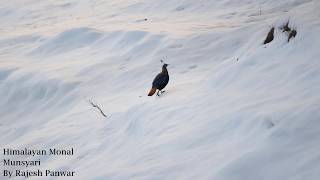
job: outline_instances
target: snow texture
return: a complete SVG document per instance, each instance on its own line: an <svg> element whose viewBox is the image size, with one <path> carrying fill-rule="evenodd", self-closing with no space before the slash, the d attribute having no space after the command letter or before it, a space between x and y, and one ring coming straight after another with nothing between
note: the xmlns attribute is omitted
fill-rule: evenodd
<svg viewBox="0 0 320 180"><path fill-rule="evenodd" d="M55 169L67 169L77 171L74 179L157 180L171 179L236 180L318 180L320 176L320 35L320 0L257 0L203 0L199 1L189 0L137 0L133 1L125 0L49 0L45 1L31 0L1 1L0 10L0 134L1 147L38 149L75 147L75 155L65 159L44 157L41 167ZM162 97L147 97L153 79L161 70L161 58L169 65L170 81ZM288 21L297 31L297 36L288 43L286 34L279 29ZM267 45L262 44L271 26L275 26L275 39ZM105 119L87 100L96 102L107 115Z"/></svg>

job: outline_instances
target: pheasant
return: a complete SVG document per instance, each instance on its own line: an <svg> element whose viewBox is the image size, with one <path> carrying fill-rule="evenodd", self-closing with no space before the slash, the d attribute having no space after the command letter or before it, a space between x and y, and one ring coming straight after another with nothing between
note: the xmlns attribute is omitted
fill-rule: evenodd
<svg viewBox="0 0 320 180"><path fill-rule="evenodd" d="M160 91L165 88L169 81L169 75L167 69L168 64L163 64L161 73L158 74L153 81L151 90L150 91L148 94L148 96L152 96L158 89L157 96L160 96L159 92L162 93L165 91Z"/></svg>

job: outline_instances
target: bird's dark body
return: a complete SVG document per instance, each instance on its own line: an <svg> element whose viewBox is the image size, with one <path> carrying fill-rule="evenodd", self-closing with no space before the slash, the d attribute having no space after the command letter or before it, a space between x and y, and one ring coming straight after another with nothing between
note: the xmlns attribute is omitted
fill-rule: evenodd
<svg viewBox="0 0 320 180"><path fill-rule="evenodd" d="M169 81L169 76L170 75L166 74L159 73L155 78L152 84L152 87L157 89L160 90L164 89L168 83Z"/></svg>
<svg viewBox="0 0 320 180"><path fill-rule="evenodd" d="M157 89L158 91L157 95L159 96L159 90L162 94L161 90L165 88L169 81L169 75L166 67L167 67L168 64L164 64L162 68L162 69L161 73L158 74L153 81L151 90L150 91L148 95L148 96L152 96L156 91Z"/></svg>

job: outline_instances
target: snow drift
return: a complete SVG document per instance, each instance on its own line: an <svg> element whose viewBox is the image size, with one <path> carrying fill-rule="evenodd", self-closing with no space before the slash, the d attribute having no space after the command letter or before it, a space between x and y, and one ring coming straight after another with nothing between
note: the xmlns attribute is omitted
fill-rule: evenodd
<svg viewBox="0 0 320 180"><path fill-rule="evenodd" d="M0 141L3 147L20 148L31 148L74 147L75 155L67 159L43 158L42 168L76 170L75 179L210 179L227 180L244 179L249 180L264 179L317 180L320 175L320 111L320 87L319 38L320 26L319 1L314 0L256 1L247 0L242 2L232 0L195 2L190 0L174 1L105 1L99 0L38 1L30 0L23 5L17 1L3 2L0 8L1 22L0 55L0 128L1 134ZM170 80L163 97L146 97L154 77L161 69L160 58L169 64ZM297 30L297 36L288 43L286 34L279 29L288 20ZM262 44L271 26L275 26L275 39L267 45ZM86 100L91 100L100 105L108 117L104 118Z"/></svg>

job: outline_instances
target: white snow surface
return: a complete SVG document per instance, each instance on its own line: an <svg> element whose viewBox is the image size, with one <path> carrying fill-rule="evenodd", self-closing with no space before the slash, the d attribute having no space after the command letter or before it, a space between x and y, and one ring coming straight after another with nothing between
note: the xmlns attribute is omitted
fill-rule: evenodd
<svg viewBox="0 0 320 180"><path fill-rule="evenodd" d="M77 171L75 177L60 179L163 180L184 179L217 180L319 180L320 176L320 35L320 0L241 0L169 0L45 0L11 0L0 2L0 140L2 148L23 149L74 148L75 154L69 157L29 157L35 160L42 158L40 169L69 170ZM147 97L153 79L161 70L161 58L168 64L170 80L165 93L160 97ZM289 20L291 26L297 30L297 36L288 43L286 35L279 28ZM271 26L275 26L275 39L267 45L262 44ZM87 100L97 103L109 117L103 117Z"/></svg>

